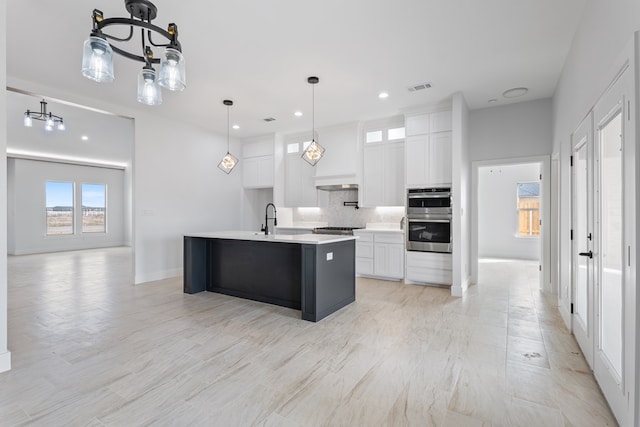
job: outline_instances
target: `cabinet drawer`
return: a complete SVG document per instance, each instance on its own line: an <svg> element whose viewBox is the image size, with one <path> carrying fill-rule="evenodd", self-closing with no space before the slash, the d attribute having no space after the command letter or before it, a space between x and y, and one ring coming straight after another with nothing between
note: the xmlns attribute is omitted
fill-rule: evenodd
<svg viewBox="0 0 640 427"><path fill-rule="evenodd" d="M426 283L448 285L452 285L452 271L450 270L435 269L422 267L416 267L407 265L406 274L406 279L412 281Z"/></svg>
<svg viewBox="0 0 640 427"><path fill-rule="evenodd" d="M404 244L404 233L375 233L375 243L387 243Z"/></svg>
<svg viewBox="0 0 640 427"><path fill-rule="evenodd" d="M357 241L356 246L356 256L362 258L373 258L374 254L374 247L373 243L369 242L365 242Z"/></svg>
<svg viewBox="0 0 640 427"><path fill-rule="evenodd" d="M358 237L357 241L358 243L363 242L372 242L374 241L374 237L373 233L370 232L354 231L354 235Z"/></svg>
<svg viewBox="0 0 640 427"><path fill-rule="evenodd" d="M366 258L356 257L356 275L373 275L374 270L373 263L373 258Z"/></svg>
<svg viewBox="0 0 640 427"><path fill-rule="evenodd" d="M451 254L428 252L420 252L408 251L406 260L407 268L414 267L419 268L438 269L452 271L452 258Z"/></svg>

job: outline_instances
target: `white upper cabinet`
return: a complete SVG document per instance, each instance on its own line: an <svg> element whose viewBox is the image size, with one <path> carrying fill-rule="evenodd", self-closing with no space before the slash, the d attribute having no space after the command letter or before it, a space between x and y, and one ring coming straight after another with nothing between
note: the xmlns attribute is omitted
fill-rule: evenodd
<svg viewBox="0 0 640 427"><path fill-rule="evenodd" d="M452 122L451 111L442 111L433 113L412 115L405 118L407 125L407 134L405 155L406 173L406 187L435 186L451 184L452 180L452 160L451 137Z"/></svg>
<svg viewBox="0 0 640 427"><path fill-rule="evenodd" d="M301 158L303 152L311 141L310 135L304 135L300 134L286 137L284 143L285 169L284 202L286 207L318 207L318 192L315 185L315 168ZM324 161L324 157L320 161Z"/></svg>
<svg viewBox="0 0 640 427"><path fill-rule="evenodd" d="M405 139L405 130L402 117L365 123L364 127L363 150L363 172L362 205L367 207L382 206L404 206L404 173L405 157L404 153Z"/></svg>
<svg viewBox="0 0 640 427"><path fill-rule="evenodd" d="M243 175L243 184L244 188L266 188L273 187L274 183L274 139L273 135L269 135L248 140L243 143L242 171Z"/></svg>
<svg viewBox="0 0 640 427"><path fill-rule="evenodd" d="M359 137L361 133L359 122L354 122L341 125L317 129L318 141L325 149L323 157L315 167L315 175L316 185L349 184L358 184L358 149Z"/></svg>

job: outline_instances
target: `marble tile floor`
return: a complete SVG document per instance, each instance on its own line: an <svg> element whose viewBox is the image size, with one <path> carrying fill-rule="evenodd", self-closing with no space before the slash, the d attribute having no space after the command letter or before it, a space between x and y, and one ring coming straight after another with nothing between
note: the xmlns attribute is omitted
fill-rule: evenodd
<svg viewBox="0 0 640 427"><path fill-rule="evenodd" d="M0 425L79 426L485 426L612 426L617 425L572 335L565 329L553 299L537 292L537 264L523 261L481 262L479 284L470 288L464 298L451 298L449 290L369 279L357 279L357 301L318 323L303 322L298 311L211 293L183 295L181 277L132 286L131 252L128 247L9 257L9 344L13 359L13 370L0 374Z"/></svg>

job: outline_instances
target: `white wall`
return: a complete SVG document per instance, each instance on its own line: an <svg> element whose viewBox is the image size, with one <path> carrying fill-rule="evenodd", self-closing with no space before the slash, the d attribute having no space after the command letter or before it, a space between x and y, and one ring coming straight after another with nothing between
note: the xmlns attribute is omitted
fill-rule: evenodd
<svg viewBox="0 0 640 427"><path fill-rule="evenodd" d="M478 256L484 258L509 258L535 260L540 259L540 238L516 237L518 231L517 196L516 187L517 183L538 181L540 172L540 163L527 164L485 166L478 168Z"/></svg>
<svg viewBox="0 0 640 427"><path fill-rule="evenodd" d="M182 254L184 233L241 228L242 171L239 167L228 175L217 169L217 164L226 152L226 136L218 135L185 123L163 119L159 120L151 112L147 114L135 113L134 218L135 283L139 283L181 275L183 263ZM231 152L240 152L238 144L233 140Z"/></svg>
<svg viewBox="0 0 640 427"><path fill-rule="evenodd" d="M453 282L451 291L453 296L462 296L466 290L470 281L471 215L471 172L470 153L471 149L470 142L470 114L464 96L460 93L453 95L452 114L453 131L452 136L452 177L453 217Z"/></svg>
<svg viewBox="0 0 640 427"><path fill-rule="evenodd" d="M471 161L489 160L547 155L552 153L552 103L551 99L537 100L470 111L470 146L469 155Z"/></svg>
<svg viewBox="0 0 640 427"><path fill-rule="evenodd" d="M123 170L102 168L43 161L39 161L9 158L8 190L9 196L7 205L9 213L8 253L12 255L18 255L47 252L86 249L124 245L125 240L125 212L124 201L125 187ZM72 235L56 236L47 236L45 211L46 207L45 181L75 182L75 196L76 211L74 216L76 233ZM82 183L106 184L107 192L107 204L106 208L107 232L83 234L81 224L82 213L79 200Z"/></svg>
<svg viewBox="0 0 640 427"><path fill-rule="evenodd" d="M9 370L11 366L11 356L7 344L7 230L7 214L6 209L0 209L0 372ZM7 137L6 133L7 125L6 91L2 90L0 92L0 200L6 200L7 194L7 187L6 182L7 176L6 163L6 153ZM0 28L6 28L6 2L0 2ZM0 37L0 56L3 60L2 63L6 64L6 37ZM6 87L6 66L0 66L0 88Z"/></svg>

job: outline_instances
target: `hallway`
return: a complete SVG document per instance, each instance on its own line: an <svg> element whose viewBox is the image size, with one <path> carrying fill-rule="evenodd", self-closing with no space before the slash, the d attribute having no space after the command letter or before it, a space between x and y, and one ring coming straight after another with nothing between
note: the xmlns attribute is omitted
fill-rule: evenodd
<svg viewBox="0 0 640 427"><path fill-rule="evenodd" d="M616 424L575 342L562 323L553 298L543 297L537 290L537 264L520 261L483 260L480 264L479 285L470 287L464 299L451 298L449 290L368 279L357 279L357 302L316 324L300 320L298 311L215 294L183 295L181 277L133 287L129 247L9 257L9 346L13 355L13 370L0 374L0 419L3 425L241 425L288 426L331 425L539 426L612 426Z"/></svg>

